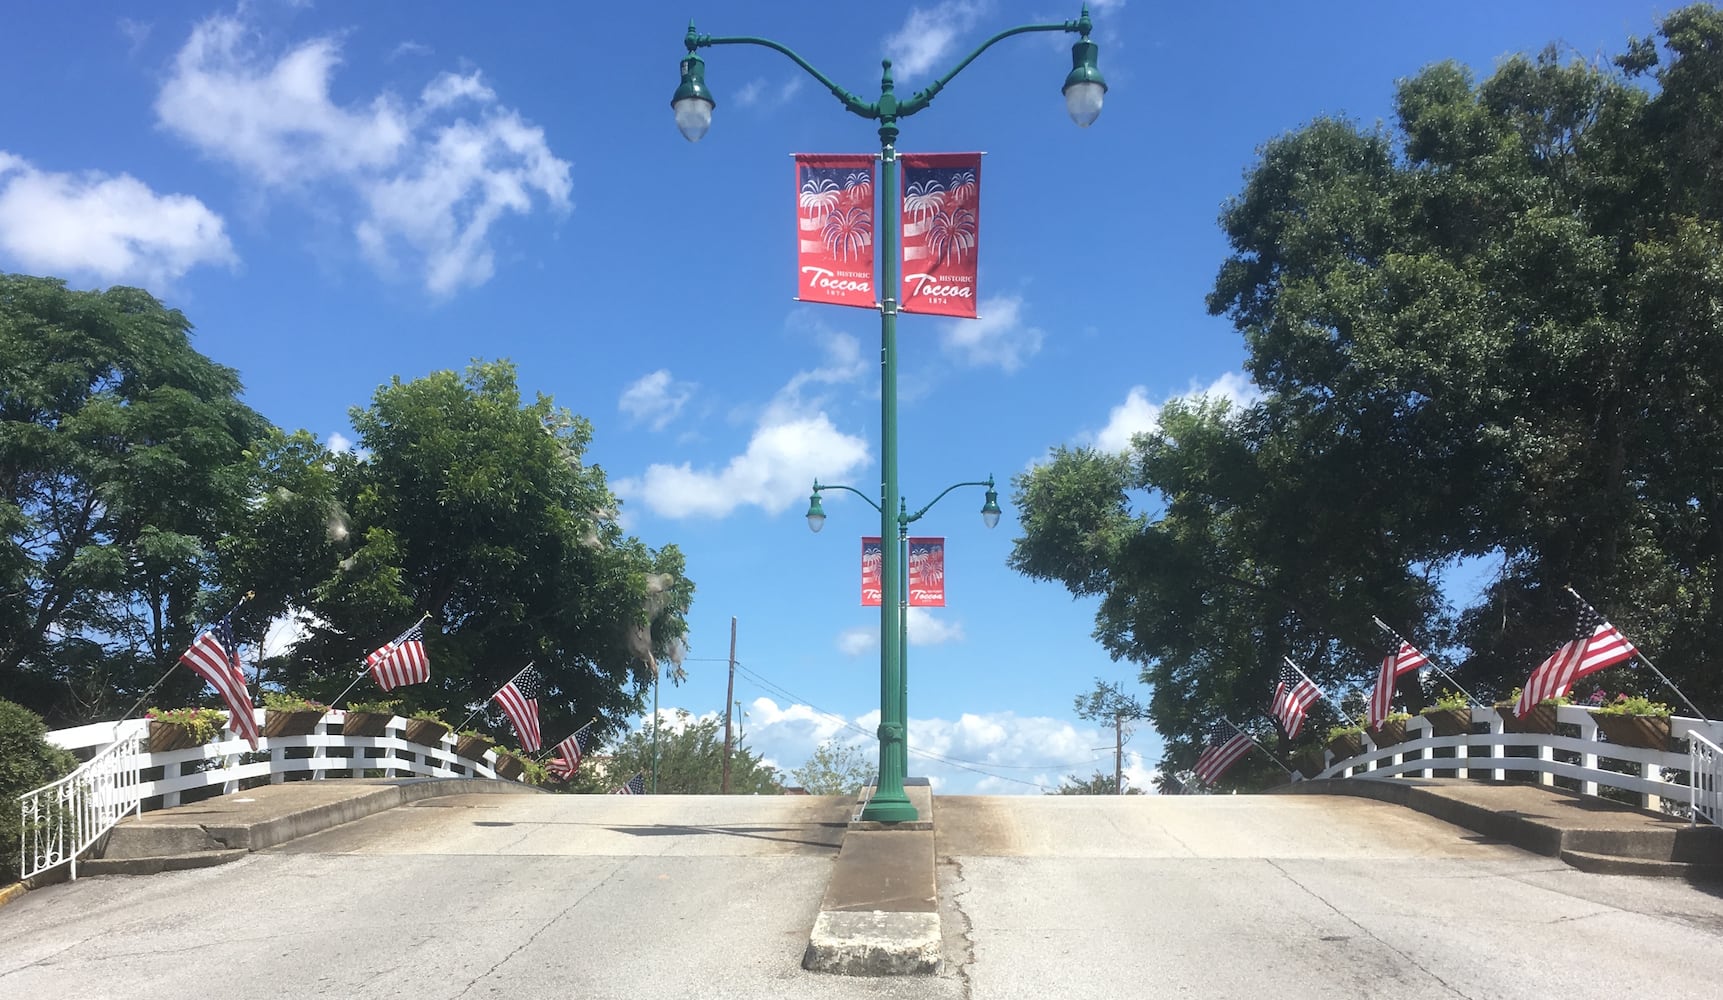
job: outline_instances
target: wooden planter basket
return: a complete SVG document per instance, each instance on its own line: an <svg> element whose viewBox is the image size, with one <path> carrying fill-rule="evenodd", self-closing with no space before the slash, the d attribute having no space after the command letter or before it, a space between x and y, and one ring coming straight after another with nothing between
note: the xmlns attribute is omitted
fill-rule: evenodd
<svg viewBox="0 0 1723 1000"><path fill-rule="evenodd" d="M200 745L199 741L195 740L188 728L178 723L153 720L149 720L148 752L157 753L189 748Z"/></svg>
<svg viewBox="0 0 1723 1000"><path fill-rule="evenodd" d="M1379 749L1406 741L1406 719L1397 719L1384 722L1380 728L1374 728L1370 730L1371 739Z"/></svg>
<svg viewBox="0 0 1723 1000"><path fill-rule="evenodd" d="M266 709L262 735L270 737L281 737L311 735L326 713L323 709L292 710L288 711L271 709Z"/></svg>
<svg viewBox="0 0 1723 1000"><path fill-rule="evenodd" d="M521 761L511 755L499 753L496 758L495 771L499 777L508 780L516 780L524 771L524 766Z"/></svg>
<svg viewBox="0 0 1723 1000"><path fill-rule="evenodd" d="M389 722L394 718L393 713L348 712L344 715L343 734L347 736L358 736L373 737L385 735Z"/></svg>
<svg viewBox="0 0 1723 1000"><path fill-rule="evenodd" d="M457 738L456 753L463 758L478 762L483 762L485 753L496 745L492 740L480 736L462 735Z"/></svg>
<svg viewBox="0 0 1723 1000"><path fill-rule="evenodd" d="M1497 706L1496 710L1503 723L1505 732L1521 734L1554 734L1558 715L1555 706L1537 705L1522 718L1515 715L1515 706Z"/></svg>
<svg viewBox="0 0 1723 1000"><path fill-rule="evenodd" d="M1455 709L1428 710L1421 714L1430 722L1434 735L1444 737L1466 735L1472 731L1471 712L1469 708Z"/></svg>
<svg viewBox="0 0 1723 1000"><path fill-rule="evenodd" d="M1668 751L1672 728L1667 717L1599 714L1594 714L1593 718L1610 743L1662 751Z"/></svg>
<svg viewBox="0 0 1723 1000"><path fill-rule="evenodd" d="M405 734L407 740L428 747L440 747L444 736L449 732L449 727L443 723L426 719L408 719Z"/></svg>

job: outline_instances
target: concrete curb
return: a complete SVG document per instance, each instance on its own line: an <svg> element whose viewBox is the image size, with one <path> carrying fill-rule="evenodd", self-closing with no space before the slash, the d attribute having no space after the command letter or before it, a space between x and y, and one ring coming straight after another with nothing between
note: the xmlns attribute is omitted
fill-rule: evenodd
<svg viewBox="0 0 1723 1000"><path fill-rule="evenodd" d="M1578 869L1595 873L1684 878L1698 882L1718 878L1723 866L1707 860L1687 861L1700 855L1720 838L1714 829L1629 831L1570 827L1538 817L1483 806L1443 793L1442 786L1424 786L1405 780L1320 779L1279 786L1271 791L1281 794L1325 794L1348 795L1395 803L1536 854L1556 858ZM1626 815L1637 811L1621 807Z"/></svg>
<svg viewBox="0 0 1723 1000"><path fill-rule="evenodd" d="M253 820L200 822L189 814L184 822L174 823L172 810L143 814L148 822L123 822L111 832L102 857L80 861L80 874L103 875L114 874L137 875L212 866L238 860L250 852L270 848L396 807L432 797L461 794L543 794L539 789L510 782L468 778L402 779L392 783L368 784L351 796Z"/></svg>
<svg viewBox="0 0 1723 1000"><path fill-rule="evenodd" d="M29 888L23 881L0 887L0 906L3 906L21 897L29 891Z"/></svg>
<svg viewBox="0 0 1723 1000"><path fill-rule="evenodd" d="M937 912L841 912L821 911L818 915L802 962L803 968L813 971L855 976L875 976L933 974L939 970L942 948L940 917Z"/></svg>

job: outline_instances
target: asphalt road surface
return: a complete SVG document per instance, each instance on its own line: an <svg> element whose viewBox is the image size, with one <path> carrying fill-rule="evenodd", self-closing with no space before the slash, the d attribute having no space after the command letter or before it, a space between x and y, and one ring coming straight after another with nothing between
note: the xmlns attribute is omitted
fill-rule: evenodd
<svg viewBox="0 0 1723 1000"><path fill-rule="evenodd" d="M139 878L95 878L35 891L0 909L0 996L8 1000L302 997L478 998L879 997L929 998L1354 997L1596 998L1723 995L1723 898L1681 883L1583 874L1389 804L1346 797L940 798L935 808L947 966L936 978L869 980L809 974L798 966L850 808L847 801L793 797L452 796L393 810L222 867Z"/></svg>

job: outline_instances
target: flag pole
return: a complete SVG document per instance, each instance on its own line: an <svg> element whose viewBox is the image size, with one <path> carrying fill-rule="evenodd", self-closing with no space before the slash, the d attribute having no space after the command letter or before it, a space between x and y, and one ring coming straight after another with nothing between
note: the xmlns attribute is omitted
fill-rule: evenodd
<svg viewBox="0 0 1723 1000"><path fill-rule="evenodd" d="M369 673L369 666L363 666L357 677L331 703L331 709L338 705ZM421 624L431 617L431 612L426 612L420 619L401 633L403 635L414 627Z"/></svg>
<svg viewBox="0 0 1723 1000"><path fill-rule="evenodd" d="M540 762L564 742L568 739L566 737L564 741L560 741L547 747L541 749L538 755L534 758L535 762ZM581 732L589 728L599 720L595 716L592 720L573 731L572 736L578 735Z"/></svg>
<svg viewBox="0 0 1723 1000"><path fill-rule="evenodd" d="M1479 700L1467 690L1450 674L1439 665L1429 654L1425 653L1425 658L1433 670L1453 685L1455 690L1466 697L1469 704L1475 706L1480 704ZM1390 636L1402 642L1407 641L1378 617L1373 616L1373 620L1378 627Z"/></svg>
<svg viewBox="0 0 1723 1000"><path fill-rule="evenodd" d="M474 710L454 731L460 732L469 723L482 712L489 703L495 699L496 695L513 683L523 674L534 666L535 661L531 661L522 668L490 696L482 702L479 708Z"/></svg>
<svg viewBox="0 0 1723 1000"><path fill-rule="evenodd" d="M1671 688L1695 715L1708 724L1711 722L1666 675L1635 646L1635 654L1637 658L1651 668L1664 683ZM1563 588L1590 611L1607 621L1607 617L1602 615L1569 585Z"/></svg>
<svg viewBox="0 0 1723 1000"><path fill-rule="evenodd" d="M1238 733L1242 735L1266 756L1290 776L1293 774L1292 770L1266 749L1253 736L1226 717L1222 715L1221 720Z"/></svg>
<svg viewBox="0 0 1723 1000"><path fill-rule="evenodd" d="M1320 697L1334 708L1342 723L1346 722L1348 718L1340 704L1330 696L1295 663L1283 654L1283 661L1294 670L1317 691Z"/></svg>
<svg viewBox="0 0 1723 1000"><path fill-rule="evenodd" d="M119 724L129 718L133 712L137 711L157 688L179 667L180 663L177 658L166 672L143 693L135 704L122 715L115 723L116 738ZM244 603L255 596L255 590L244 593L239 600L222 618L227 618L239 610Z"/></svg>

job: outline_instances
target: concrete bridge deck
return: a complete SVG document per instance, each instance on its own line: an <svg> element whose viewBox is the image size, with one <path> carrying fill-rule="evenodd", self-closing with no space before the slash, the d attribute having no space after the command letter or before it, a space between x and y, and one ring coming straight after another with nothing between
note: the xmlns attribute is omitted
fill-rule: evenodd
<svg viewBox="0 0 1723 1000"><path fill-rule="evenodd" d="M870 886L869 863L892 862L889 832L847 860L849 801L798 797L429 795L274 846L217 848L238 858L222 867L46 887L0 908L0 994L13 998L182 997L188 982L222 982L225 996L471 997L509 994L900 997L1336 996L1613 997L1649 989L1689 996L1723 992L1723 900L1712 886L1588 873L1398 804L1350 796L934 798L928 876L941 961L937 975L881 980L812 974L798 967L817 919L844 906L844 882ZM297 796L377 795L357 782L305 782L244 801L200 803L191 829L232 831L220 812L245 808L258 823L279 821ZM1671 823L1647 813L1574 807L1573 821L1657 832ZM1502 811L1550 822L1565 803L1523 795ZM1466 782L1451 782L1456 799L1509 794ZM167 810L134 823L161 831L174 823Z"/></svg>

